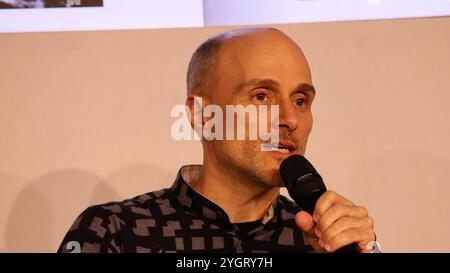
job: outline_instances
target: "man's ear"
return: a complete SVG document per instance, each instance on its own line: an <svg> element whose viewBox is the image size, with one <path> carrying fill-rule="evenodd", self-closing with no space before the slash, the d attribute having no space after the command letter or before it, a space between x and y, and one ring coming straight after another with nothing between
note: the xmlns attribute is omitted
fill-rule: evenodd
<svg viewBox="0 0 450 273"><path fill-rule="evenodd" d="M195 95L191 95L186 98L186 100L185 104L187 108L187 115L192 128L194 128L194 123L196 112L194 111L198 111L197 112L201 110L201 107L197 107L199 106L197 102L198 100L199 97ZM202 113L200 112L201 113L197 113L197 115Z"/></svg>
<svg viewBox="0 0 450 273"><path fill-rule="evenodd" d="M191 95L186 98L186 100L185 104L189 113L187 113L191 126L200 138L201 139L202 139L202 135L203 127L206 122L205 118L203 116L203 109L209 102L208 98L196 95Z"/></svg>
<svg viewBox="0 0 450 273"><path fill-rule="evenodd" d="M188 118L192 128L193 128L194 108L194 96L188 96L186 99L185 103L186 107L187 115Z"/></svg>

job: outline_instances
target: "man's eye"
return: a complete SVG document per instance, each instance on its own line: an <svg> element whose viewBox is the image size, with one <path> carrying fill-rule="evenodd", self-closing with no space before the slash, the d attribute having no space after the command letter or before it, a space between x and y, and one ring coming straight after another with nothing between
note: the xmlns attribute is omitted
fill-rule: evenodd
<svg viewBox="0 0 450 273"><path fill-rule="evenodd" d="M255 94L257 95L255 96L258 101L265 101L265 100L267 97L267 95L263 93L257 93L259 94Z"/></svg>
<svg viewBox="0 0 450 273"><path fill-rule="evenodd" d="M305 104L305 100L301 98L295 100L295 104L298 106L304 106Z"/></svg>

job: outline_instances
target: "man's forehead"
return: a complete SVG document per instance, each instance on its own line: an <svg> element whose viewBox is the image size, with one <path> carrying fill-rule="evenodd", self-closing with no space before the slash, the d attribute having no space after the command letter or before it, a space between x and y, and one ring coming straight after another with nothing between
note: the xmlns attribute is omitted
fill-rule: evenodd
<svg viewBox="0 0 450 273"><path fill-rule="evenodd" d="M301 53L301 51L297 45L292 39L282 32L276 29L272 28L246 28L242 29L232 30L221 34L223 40L222 47L225 49L236 49L241 50L244 48L261 48L274 45L278 43L282 43L286 46L288 45L297 48Z"/></svg>
<svg viewBox="0 0 450 273"><path fill-rule="evenodd" d="M295 42L282 32L271 28L265 28L263 29L258 28L252 29L233 30L225 33L225 37L219 52L219 56L220 62L227 63L234 65L249 66L260 66L267 62L269 66L276 62L287 65L296 66L294 65L308 66L306 59L301 49Z"/></svg>
<svg viewBox="0 0 450 273"><path fill-rule="evenodd" d="M215 93L214 100L228 100L233 98L237 94L247 92L249 88L239 88L249 82L254 82L254 80L267 79L278 84L274 90L284 90L289 92L301 89L299 86L308 86L308 90L313 91L311 75L307 61L303 53L297 44L282 32L275 29L265 28L257 28L255 29L242 29L229 31L218 35L221 42L219 50L216 54L216 61L214 71L215 89L218 89Z"/></svg>

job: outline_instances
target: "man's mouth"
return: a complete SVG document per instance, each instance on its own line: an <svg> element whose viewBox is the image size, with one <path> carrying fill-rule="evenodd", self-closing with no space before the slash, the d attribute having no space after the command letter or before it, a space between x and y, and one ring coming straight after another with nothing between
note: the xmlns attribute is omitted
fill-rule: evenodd
<svg viewBox="0 0 450 273"><path fill-rule="evenodd" d="M289 148L285 147L281 145L277 146L279 147L275 147L274 146L273 151L277 151L283 153L288 153L290 152Z"/></svg>
<svg viewBox="0 0 450 273"><path fill-rule="evenodd" d="M267 151L273 151L287 154L292 152L296 150L296 148L294 144L289 142L281 142L277 145L273 144L264 144L264 150Z"/></svg>

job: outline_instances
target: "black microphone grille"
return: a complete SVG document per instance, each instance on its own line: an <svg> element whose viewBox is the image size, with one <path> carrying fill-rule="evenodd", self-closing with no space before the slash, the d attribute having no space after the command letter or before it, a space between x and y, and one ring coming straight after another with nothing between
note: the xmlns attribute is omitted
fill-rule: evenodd
<svg viewBox="0 0 450 273"><path fill-rule="evenodd" d="M317 172L313 166L306 158L301 155L292 155L283 160L280 166L280 175L286 187L289 188L298 178L308 174L316 174Z"/></svg>

